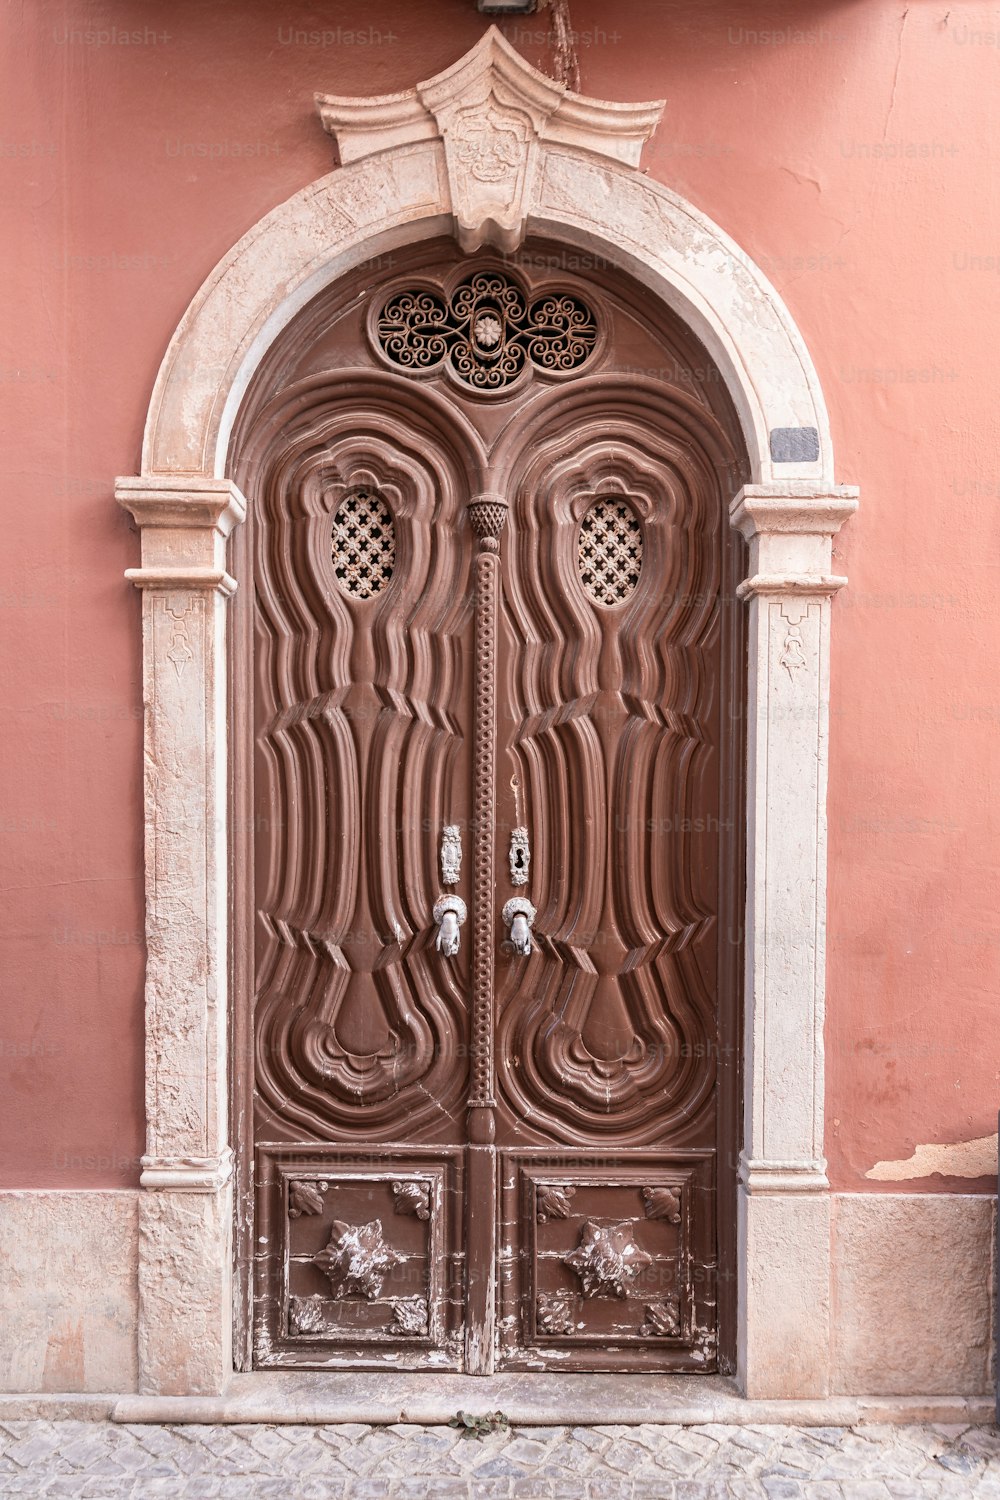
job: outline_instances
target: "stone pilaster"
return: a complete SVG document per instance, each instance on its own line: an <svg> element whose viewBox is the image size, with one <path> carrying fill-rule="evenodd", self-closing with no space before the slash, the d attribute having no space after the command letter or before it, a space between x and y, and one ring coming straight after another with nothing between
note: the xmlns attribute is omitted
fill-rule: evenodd
<svg viewBox="0 0 1000 1500"><path fill-rule="evenodd" d="M231 1372L232 1314L231 1282L232 1154L228 1139L226 740L225 606L236 585L225 570L226 537L246 512L236 486L220 479L155 477L119 479L115 494L142 530L142 565L126 574L143 593L146 916L146 1153L143 1157L139 1214L139 1388L146 1394L214 1394L222 1391Z"/></svg>
<svg viewBox="0 0 1000 1500"><path fill-rule="evenodd" d="M842 487L817 489L802 481L743 488L731 506L731 522L750 543L750 574L738 591L748 604L748 852L744 1141L739 1174L740 1289L739 1375L747 1397L822 1396L828 1392L830 1356L830 1209L823 1141L827 783L830 601L847 580L832 573L832 538L857 507L856 492Z"/></svg>

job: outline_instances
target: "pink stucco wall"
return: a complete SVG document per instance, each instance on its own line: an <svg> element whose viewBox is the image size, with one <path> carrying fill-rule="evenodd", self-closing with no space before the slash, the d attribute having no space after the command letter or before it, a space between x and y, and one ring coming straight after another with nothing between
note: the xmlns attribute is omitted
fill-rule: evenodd
<svg viewBox="0 0 1000 1500"><path fill-rule="evenodd" d="M916 1143L958 1141L993 1133L998 1095L1000 713L993 592L1000 544L996 401L999 253L1000 23L989 5L709 0L571 0L586 93L609 98L667 97L665 121L645 160L651 173L711 214L772 277L809 344L828 395L841 482L861 484L863 508L836 545L852 586L836 603L831 761L828 1148L834 1185L858 1190L876 1159L908 1157ZM486 24L470 0L326 0L319 6L284 0L40 0L4 11L9 84L0 134L3 282L10 308L1 325L4 526L0 558L3 712L0 1183L22 1187L134 1183L142 1147L142 929L139 602L121 574L137 561L137 537L112 498L112 476L136 470L143 416L160 355L188 300L219 257L265 211L329 169L333 154L311 108L314 88L357 94L397 90L450 64ZM503 27L532 63L547 60L544 13Z"/></svg>

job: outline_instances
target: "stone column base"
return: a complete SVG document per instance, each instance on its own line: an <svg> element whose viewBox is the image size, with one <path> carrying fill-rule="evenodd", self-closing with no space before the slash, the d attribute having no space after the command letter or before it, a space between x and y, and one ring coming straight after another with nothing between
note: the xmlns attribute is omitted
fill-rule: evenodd
<svg viewBox="0 0 1000 1500"><path fill-rule="evenodd" d="M144 1190L139 1193L139 1369L141 1394L160 1396L221 1396L232 1376L232 1241L233 1195L231 1179L210 1192L175 1189Z"/></svg>
<svg viewBox="0 0 1000 1500"><path fill-rule="evenodd" d="M829 1395L831 1331L830 1285L831 1277L831 1213L829 1192L756 1192L743 1185L738 1188L739 1288L738 1383L745 1397L755 1400L821 1398Z"/></svg>

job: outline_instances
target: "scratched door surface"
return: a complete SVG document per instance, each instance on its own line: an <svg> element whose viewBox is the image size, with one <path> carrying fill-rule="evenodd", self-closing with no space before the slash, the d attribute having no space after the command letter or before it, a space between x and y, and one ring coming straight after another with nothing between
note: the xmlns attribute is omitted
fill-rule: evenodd
<svg viewBox="0 0 1000 1500"><path fill-rule="evenodd" d="M640 304L523 267L419 253L410 282L398 267L370 295L318 306L245 430L254 596L244 603L252 710L253 990L246 1137L253 1148L253 1361L258 1365L458 1370L531 1369L708 1371L727 1367L719 1309L731 1317L731 1215L734 1049L740 884L734 816L740 736L733 719L740 633L729 611L734 547L722 524L736 463L723 419L685 371L677 346L644 325ZM665 361L637 380L635 357Z"/></svg>

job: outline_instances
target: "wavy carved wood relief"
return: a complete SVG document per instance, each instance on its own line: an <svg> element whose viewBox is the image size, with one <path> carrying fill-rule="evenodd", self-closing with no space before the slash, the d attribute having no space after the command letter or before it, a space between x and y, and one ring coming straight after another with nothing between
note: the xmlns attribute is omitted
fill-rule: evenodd
<svg viewBox="0 0 1000 1500"><path fill-rule="evenodd" d="M535 954L512 965L499 998L498 1052L507 1060L499 1078L513 1130L580 1144L599 1139L694 1141L714 1088L719 797L718 779L719 571L717 480L700 455L633 417L603 414L556 422L542 441L532 440L514 482L507 560L505 762L523 789L523 808L508 809L528 822L532 841L531 894L537 908ZM618 546L629 586L618 602L596 601L580 570L580 552L591 534L583 526L597 502L604 512L616 502L629 521L606 545Z"/></svg>
<svg viewBox="0 0 1000 1500"><path fill-rule="evenodd" d="M468 817L468 549L458 484L439 458L388 434L359 437L320 420L286 447L263 491L257 536L258 904L257 1077L261 1094L281 1122L317 1135L380 1139L425 1131L431 1139L454 1134L465 1077L466 955L446 964L435 949L432 910L440 890L438 856L442 828ZM370 573L374 514L381 576L373 589ZM345 545L364 577L353 582L344 573Z"/></svg>

